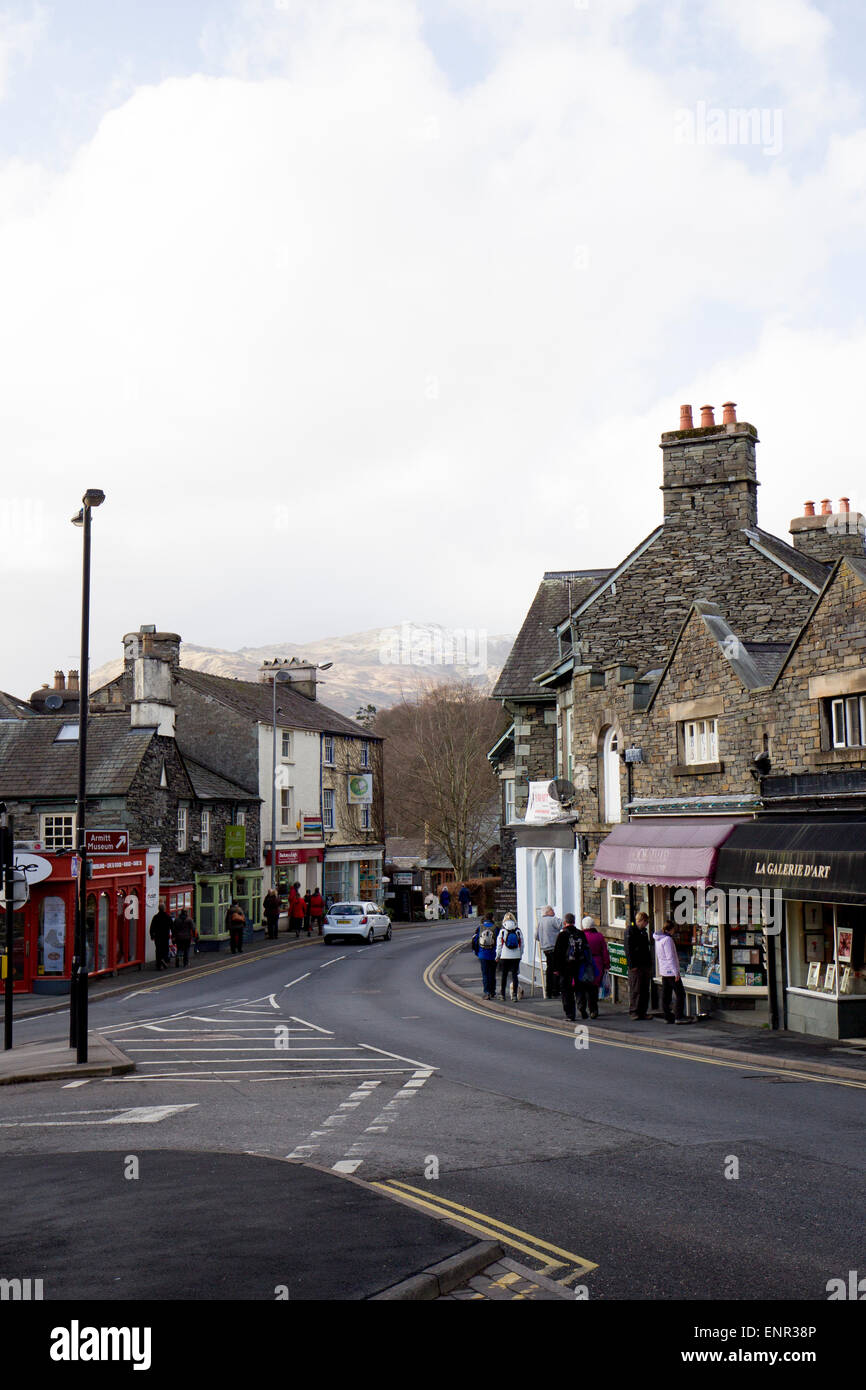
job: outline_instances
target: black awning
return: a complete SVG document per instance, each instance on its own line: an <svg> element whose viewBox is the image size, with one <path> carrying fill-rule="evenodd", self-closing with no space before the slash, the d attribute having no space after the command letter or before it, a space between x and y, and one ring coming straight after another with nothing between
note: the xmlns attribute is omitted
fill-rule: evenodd
<svg viewBox="0 0 866 1390"><path fill-rule="evenodd" d="M738 825L719 852L714 879L715 886L726 888L780 889L784 899L866 904L866 822L800 821L771 822L758 820Z"/></svg>

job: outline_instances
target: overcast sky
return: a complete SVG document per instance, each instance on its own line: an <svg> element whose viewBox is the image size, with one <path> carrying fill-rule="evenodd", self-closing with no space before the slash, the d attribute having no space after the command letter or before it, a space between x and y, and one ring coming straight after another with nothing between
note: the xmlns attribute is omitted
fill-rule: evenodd
<svg viewBox="0 0 866 1390"><path fill-rule="evenodd" d="M103 487L108 500L93 518L93 665L119 654L122 632L150 621L203 645L230 647L321 637L410 620L515 632L544 569L614 564L661 518L659 432L679 427L679 403L737 401L739 416L759 427L760 521L783 536L806 498L849 496L866 511L862 410L866 339L862 285L866 202L866 8L847 0L117 0L0 3L0 330L3 629L0 687L23 694L79 660L81 533L68 523L86 487ZM760 120L742 131L728 112L754 107Z"/></svg>

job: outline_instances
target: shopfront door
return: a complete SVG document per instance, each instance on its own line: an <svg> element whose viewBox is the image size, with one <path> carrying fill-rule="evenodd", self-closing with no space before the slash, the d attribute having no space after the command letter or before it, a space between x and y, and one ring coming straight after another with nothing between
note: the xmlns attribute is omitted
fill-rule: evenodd
<svg viewBox="0 0 866 1390"><path fill-rule="evenodd" d="M30 947L30 936L29 925L26 921L26 908L13 913L13 941L12 964L13 986L14 992L29 992L32 988L32 976L33 966ZM4 952L6 944L6 928L5 911L0 916L0 930Z"/></svg>

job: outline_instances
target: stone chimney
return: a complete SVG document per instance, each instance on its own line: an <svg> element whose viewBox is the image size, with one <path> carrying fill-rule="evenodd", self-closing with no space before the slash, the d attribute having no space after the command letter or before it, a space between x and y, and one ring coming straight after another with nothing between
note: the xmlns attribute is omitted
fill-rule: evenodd
<svg viewBox="0 0 866 1390"><path fill-rule="evenodd" d="M737 421L735 402L725 401L721 423L715 423L714 405L701 405L701 427L692 427L692 406L681 406L680 430L662 433L664 515L665 525L694 530L710 541L716 535L757 526L756 429L752 424Z"/></svg>
<svg viewBox="0 0 866 1390"><path fill-rule="evenodd" d="M157 631L153 625L143 625L140 631L126 634L123 639L125 674L131 674L132 698L130 708L130 720L132 728L155 728L158 734L168 737L175 737L175 708L172 695L173 674L179 667L180 638L178 634Z"/></svg>
<svg viewBox="0 0 866 1390"><path fill-rule="evenodd" d="M275 671L285 672L285 675L280 677L278 684L294 691L313 701L317 698L316 689L318 681L316 664L294 658L288 659L275 659L269 662L263 661L259 671L260 681L271 685L275 678Z"/></svg>
<svg viewBox="0 0 866 1390"><path fill-rule="evenodd" d="M71 669L68 674L68 679L67 690L71 693L78 693L79 687L79 674L77 670L73 670Z"/></svg>
<svg viewBox="0 0 866 1390"><path fill-rule="evenodd" d="M833 512L832 503L829 499L821 499L821 514L815 515L815 501L807 501L804 505L804 514L792 520L789 528L794 548L823 562L833 562L843 554L860 558L864 557L864 538L866 534L866 519L861 513L850 511L850 498L841 498L838 512Z"/></svg>
<svg viewBox="0 0 866 1390"><path fill-rule="evenodd" d="M65 673L61 670L56 670L54 674L54 690L60 692L64 691L66 687L65 680Z"/></svg>

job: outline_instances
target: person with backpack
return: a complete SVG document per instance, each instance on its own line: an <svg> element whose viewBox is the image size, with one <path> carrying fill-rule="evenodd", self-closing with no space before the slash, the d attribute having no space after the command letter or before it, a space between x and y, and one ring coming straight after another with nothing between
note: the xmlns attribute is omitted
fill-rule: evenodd
<svg viewBox="0 0 866 1390"><path fill-rule="evenodd" d="M505 1001L508 976L511 975L511 997L515 1002L519 997L518 974L519 963L523 953L523 938L514 915L510 912L505 914L497 939L496 948L496 959L501 965L501 998Z"/></svg>
<svg viewBox="0 0 866 1390"><path fill-rule="evenodd" d="M576 1018L576 1004L583 1019L587 1019L587 984L594 981L594 968L592 955L585 933L576 927L574 914L566 914L563 920L563 928L557 939L554 950L553 965L559 976L563 1008L566 1018L573 1022Z"/></svg>
<svg viewBox="0 0 866 1390"><path fill-rule="evenodd" d="M476 928L472 941L472 948L480 962L484 995L485 1000L494 1000L496 993L496 932L491 917L487 914Z"/></svg>
<svg viewBox="0 0 866 1390"><path fill-rule="evenodd" d="M595 918L587 914L582 920L581 926L591 953L593 962L593 979L586 984L586 993L589 1005L590 1018L598 1018L598 997L604 975L610 965L610 956L605 937L598 928Z"/></svg>

